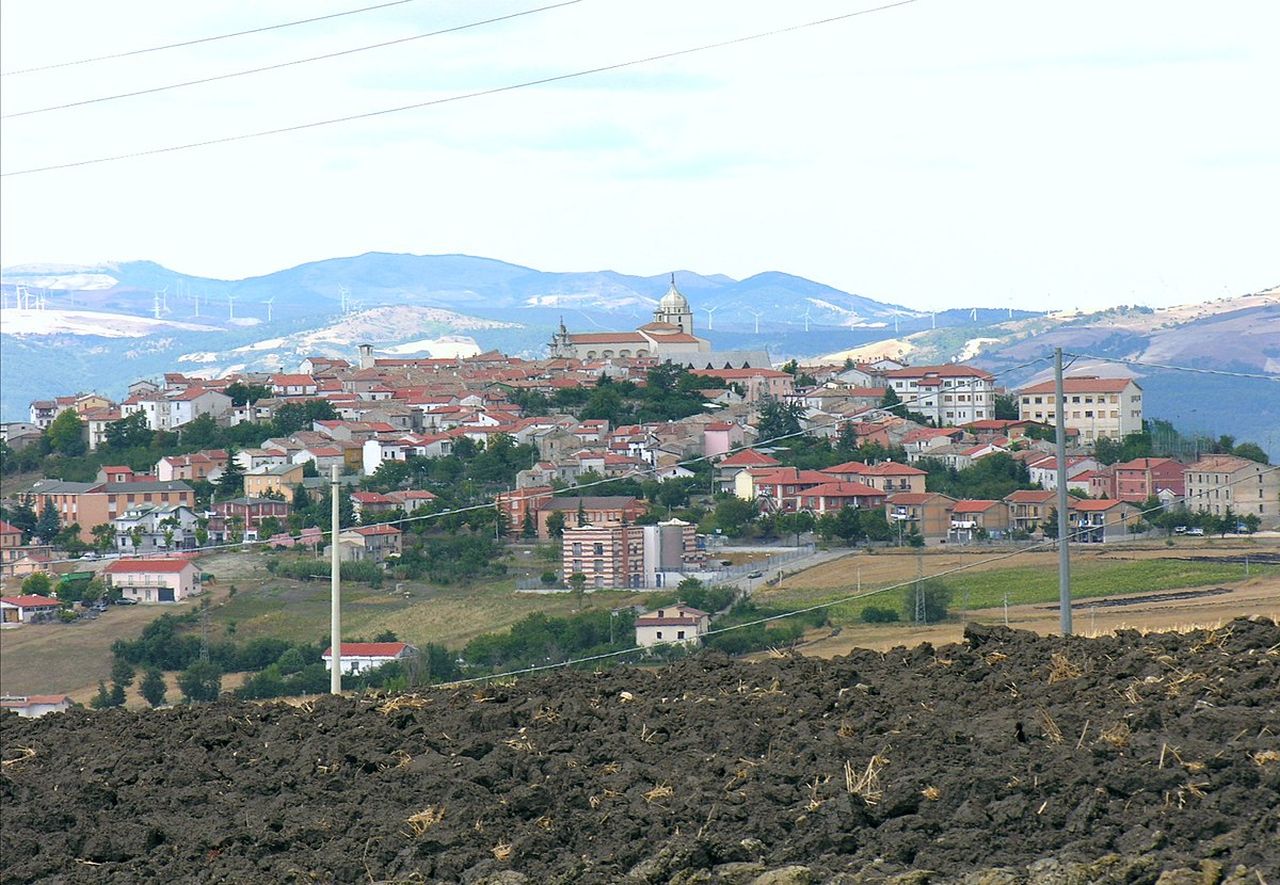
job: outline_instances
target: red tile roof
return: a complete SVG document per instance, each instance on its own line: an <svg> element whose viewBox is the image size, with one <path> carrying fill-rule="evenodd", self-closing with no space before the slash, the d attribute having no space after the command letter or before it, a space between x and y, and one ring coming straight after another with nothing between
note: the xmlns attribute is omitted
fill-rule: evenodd
<svg viewBox="0 0 1280 885"><path fill-rule="evenodd" d="M1136 386L1136 381L1131 378L1103 378L1096 376L1077 376L1064 378L1064 394L1093 393L1120 393L1132 383ZM1023 388L1019 391L1022 395L1033 394L1048 394L1052 395L1055 391L1055 382L1050 380L1031 386Z"/></svg>
<svg viewBox="0 0 1280 885"><path fill-rule="evenodd" d="M37 595L23 595L14 597L0 597L0 601L12 605L24 608L47 607L56 607L60 605L58 600L48 597Z"/></svg>
<svg viewBox="0 0 1280 885"><path fill-rule="evenodd" d="M390 535L398 535L402 532L393 526L385 524L376 524L374 525L356 527L350 530L363 536Z"/></svg>
<svg viewBox="0 0 1280 885"><path fill-rule="evenodd" d="M153 573L177 573L189 566L194 567L188 559L167 559L124 559L115 561L108 565L105 571L110 574L148 572Z"/></svg>
<svg viewBox="0 0 1280 885"><path fill-rule="evenodd" d="M778 460L752 449L744 449L730 456L719 462L719 466L774 466L780 464Z"/></svg>
<svg viewBox="0 0 1280 885"><path fill-rule="evenodd" d="M394 658L406 650L409 646L403 642L344 642L339 646L343 657L383 657ZM328 646L321 657L332 658L332 646Z"/></svg>
<svg viewBox="0 0 1280 885"><path fill-rule="evenodd" d="M1127 502L1110 499L1097 499L1095 500L1073 500L1069 505L1069 509L1085 512L1096 512L1108 510Z"/></svg>
<svg viewBox="0 0 1280 885"><path fill-rule="evenodd" d="M979 513L990 509L1000 503L994 500L978 499L972 499L968 500L961 500L957 502L953 509L953 513Z"/></svg>

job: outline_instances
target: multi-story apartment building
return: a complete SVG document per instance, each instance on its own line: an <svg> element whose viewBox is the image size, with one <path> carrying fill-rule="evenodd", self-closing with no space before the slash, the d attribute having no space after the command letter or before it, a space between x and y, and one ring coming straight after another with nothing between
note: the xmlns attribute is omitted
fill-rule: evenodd
<svg viewBox="0 0 1280 885"><path fill-rule="evenodd" d="M949 364L930 366L916 366L884 371L886 385L894 390L905 405L906 410L923 414L939 427L960 425L994 417L995 395L994 376L985 371L961 364Z"/></svg>
<svg viewBox="0 0 1280 885"><path fill-rule="evenodd" d="M182 481L102 481L84 483L42 479L31 488L37 510L42 513L47 501L57 511L62 525L79 524L81 540L92 544L92 527L110 522L141 505L195 507L195 496L192 487Z"/></svg>
<svg viewBox="0 0 1280 885"><path fill-rule="evenodd" d="M562 541L562 563L566 582L574 574L583 574L591 588L625 588L656 587L677 583L683 573L704 568L705 552L698 549L696 541L696 525L673 518L655 525L586 525L565 529Z"/></svg>
<svg viewBox="0 0 1280 885"><path fill-rule="evenodd" d="M1167 490L1180 498L1185 492L1184 467L1180 462L1170 458L1138 458L1130 461L1113 465L1111 469L1114 487L1114 497L1119 500L1141 503L1163 490Z"/></svg>
<svg viewBox="0 0 1280 885"><path fill-rule="evenodd" d="M1143 426L1143 399L1141 387L1131 378L1105 378L1097 376L1074 376L1064 378L1064 425L1079 432L1081 441L1090 444L1100 438L1120 439L1131 433L1140 432ZM1056 422L1055 383L1051 380L1022 389L1019 394L1020 419L1052 424Z"/></svg>
<svg viewBox="0 0 1280 885"><path fill-rule="evenodd" d="M1056 507L1057 495L1055 491L1033 490L1016 490L1003 499L1009 510L1010 519L1009 523L1010 529L1032 534L1041 530L1042 524L1049 520Z"/></svg>
<svg viewBox="0 0 1280 885"><path fill-rule="evenodd" d="M885 505L886 518L895 531L904 534L918 533L928 540L947 538L951 525L951 514L958 500L939 493L922 493L900 492L887 497Z"/></svg>
<svg viewBox="0 0 1280 885"><path fill-rule="evenodd" d="M156 430L171 430L182 426L202 415L209 414L217 417L230 411L232 407L231 398L219 391L194 386L181 389L142 394L129 397L121 406L121 414L126 417L137 412L144 414L149 429Z"/></svg>
<svg viewBox="0 0 1280 885"><path fill-rule="evenodd" d="M1239 516L1253 514L1260 518L1264 528L1274 527L1280 520L1280 470L1233 455L1208 455L1183 470L1187 508L1219 515L1230 509Z"/></svg>

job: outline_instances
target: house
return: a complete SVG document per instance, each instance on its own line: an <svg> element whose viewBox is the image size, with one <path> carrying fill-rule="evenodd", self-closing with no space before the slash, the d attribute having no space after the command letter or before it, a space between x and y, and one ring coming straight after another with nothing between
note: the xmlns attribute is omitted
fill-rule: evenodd
<svg viewBox="0 0 1280 885"><path fill-rule="evenodd" d="M53 695L0 696L0 709L14 711L19 717L28 718L37 718L52 713L65 711L71 708L72 702L69 696L63 694Z"/></svg>
<svg viewBox="0 0 1280 885"><path fill-rule="evenodd" d="M1043 524L1049 521L1056 509L1057 493L1053 491L1035 490L1017 490L1006 496L1003 500L1009 511L1009 522L1010 530L1024 532L1030 535L1040 531Z"/></svg>
<svg viewBox="0 0 1280 885"><path fill-rule="evenodd" d="M99 474L99 481L86 483L52 480L40 480L32 486L31 493L35 498L38 510L42 512L47 501L57 510L62 525L79 524L80 538L87 543L93 543L92 528L100 524L109 523L132 508L148 504L158 506L183 506L195 508L195 495L191 486L182 481L132 480L129 468L103 468L112 481L102 481L103 472ZM128 471L129 476L114 471Z"/></svg>
<svg viewBox="0 0 1280 885"><path fill-rule="evenodd" d="M769 368L727 368L725 369L694 369L692 374L703 377L720 379L728 385L736 384L743 389L748 403L756 403L766 398L782 399L790 395L794 389L794 377L788 373Z"/></svg>
<svg viewBox="0 0 1280 885"><path fill-rule="evenodd" d="M957 500L940 493L898 492L887 497L884 505L886 518L890 525L895 527L899 535L918 533L927 540L939 540L947 538L951 529L951 514Z"/></svg>
<svg viewBox="0 0 1280 885"><path fill-rule="evenodd" d="M140 412L144 415L149 429L169 431L184 426L203 414L217 417L232 410L231 398L219 391L197 386L181 388L128 397L121 405L121 414L125 417Z"/></svg>
<svg viewBox="0 0 1280 885"><path fill-rule="evenodd" d="M821 472L830 475L835 479L848 482L860 482L882 490L889 494L901 492L924 493L927 471L894 461L886 461L873 465L868 465L854 461L823 469Z"/></svg>
<svg viewBox="0 0 1280 885"><path fill-rule="evenodd" d="M402 660L413 657L416 653L416 648L403 642L370 642L366 643L344 642L340 644L340 668L343 675L354 675L375 669L393 661ZM332 645L323 652L322 658L327 671L332 671Z"/></svg>
<svg viewBox="0 0 1280 885"><path fill-rule="evenodd" d="M550 500L556 493L551 485L531 485L498 494L495 499L498 510L506 517L508 526L515 532L522 532L527 519L533 519L536 527L536 515L546 501Z"/></svg>
<svg viewBox="0 0 1280 885"><path fill-rule="evenodd" d="M1046 455L1026 462L1031 483L1040 485L1045 490L1057 490L1058 475L1056 455ZM1086 472L1097 470L1100 466L1096 460L1087 456L1071 456L1066 459L1066 473L1069 481Z"/></svg>
<svg viewBox="0 0 1280 885"><path fill-rule="evenodd" d="M1074 500L1069 503L1070 518L1069 523L1072 543L1099 543L1125 540L1129 534L1128 528L1140 521L1141 511L1131 503L1117 500L1091 500Z"/></svg>
<svg viewBox="0 0 1280 885"><path fill-rule="evenodd" d="M291 494L294 486L301 484L303 477L304 469L301 464L284 464L267 467L260 467L247 472L243 476L244 485L243 489L245 497L262 497L268 494L275 494L287 499Z"/></svg>
<svg viewBox="0 0 1280 885"><path fill-rule="evenodd" d="M10 597L0 597L0 626L13 627L42 620L53 616L61 606L58 600L48 597L36 595L23 595Z"/></svg>
<svg viewBox="0 0 1280 885"><path fill-rule="evenodd" d="M423 490L401 490L387 493L387 497L398 503L399 508L408 513L412 513L421 508L430 505L433 501L437 500L437 496L429 491Z"/></svg>
<svg viewBox="0 0 1280 885"><path fill-rule="evenodd" d="M225 470L229 454L224 450L208 450L182 455L165 457L158 461L155 470L155 477L162 481L185 480L206 480L212 482L219 478Z"/></svg>
<svg viewBox="0 0 1280 885"><path fill-rule="evenodd" d="M364 521L366 516L379 513L389 512L396 509L400 506L400 502L390 496L375 492L367 491L357 491L350 494L354 513L360 521Z"/></svg>
<svg viewBox="0 0 1280 885"><path fill-rule="evenodd" d="M1240 517L1251 514L1260 518L1263 528L1273 528L1280 522L1280 470L1233 455L1208 455L1183 470L1187 509L1222 515L1229 509Z"/></svg>
<svg viewBox="0 0 1280 885"><path fill-rule="evenodd" d="M671 643L698 644L710 628L710 614L682 603L677 603L671 606L644 613L635 619L635 645L646 648Z"/></svg>
<svg viewBox="0 0 1280 885"><path fill-rule="evenodd" d="M1091 444L1099 438L1121 439L1128 434L1141 431L1143 419L1142 388L1131 378L1108 378L1091 375L1078 375L1065 378L1063 385L1065 404L1063 412L1065 427L1077 430L1084 442ZM1019 390L1019 418L1053 425L1056 421L1055 382L1050 380Z"/></svg>
<svg viewBox="0 0 1280 885"><path fill-rule="evenodd" d="M836 481L825 483L804 489L799 494L799 508L818 514L837 512L847 507L857 508L870 507L878 508L882 506L887 496L885 492L861 482L850 482Z"/></svg>
<svg viewBox="0 0 1280 885"><path fill-rule="evenodd" d="M1165 490L1172 492L1175 497L1182 497L1185 491L1184 468L1181 463L1171 458L1138 458L1113 465L1114 481L1114 498L1135 503L1141 503Z"/></svg>
<svg viewBox="0 0 1280 885"><path fill-rule="evenodd" d="M919 413L932 420L937 427L961 425L995 416L995 395L994 376L983 370L957 363L931 366L918 366L887 370L883 374L887 385L893 389L905 406L906 411Z"/></svg>
<svg viewBox="0 0 1280 885"><path fill-rule="evenodd" d="M16 560L22 555L21 548L22 548L23 532L16 527L0 519L0 565Z"/></svg>
<svg viewBox="0 0 1280 885"><path fill-rule="evenodd" d="M382 566L389 557L400 555L402 548L402 534L399 528L384 524L360 526L344 530L339 534L339 560L352 562L369 561Z"/></svg>
<svg viewBox="0 0 1280 885"><path fill-rule="evenodd" d="M947 446L960 444L965 438L965 431L954 427L944 428L918 428L905 433L902 444L907 456L908 463L914 464L922 458L931 457L934 450Z"/></svg>
<svg viewBox="0 0 1280 885"><path fill-rule="evenodd" d="M735 478L741 471L750 468L776 467L781 465L777 459L753 449L743 449L725 457L718 462L713 462L715 471L717 488L721 491L733 491Z"/></svg>
<svg viewBox="0 0 1280 885"><path fill-rule="evenodd" d="M123 559L112 562L104 571L109 587L120 591L123 597L145 603L179 602L201 592L200 571L190 559L166 558L162 559Z"/></svg>
<svg viewBox="0 0 1280 885"><path fill-rule="evenodd" d="M987 536L994 538L1000 538L1008 531L1010 523L1008 506L1002 501L984 499L980 500L965 499L957 501L953 507L949 540L960 543L970 543L976 538Z"/></svg>
<svg viewBox="0 0 1280 885"><path fill-rule="evenodd" d="M113 521L115 532L115 547L120 553L133 555L194 548L198 545L195 533L199 518L193 509L184 505L162 505L144 504L127 511Z"/></svg>
<svg viewBox="0 0 1280 885"><path fill-rule="evenodd" d="M261 498L242 496L215 502L211 505L211 514L208 529L211 536L223 540L227 538L228 528L233 524L239 528L247 539L259 539L263 521L271 517L281 521L285 520L291 511L291 506L288 502L272 498Z"/></svg>
<svg viewBox="0 0 1280 885"><path fill-rule="evenodd" d="M318 389L316 380L312 376L304 374L278 374L271 376L270 383L273 396L281 397L292 397L315 396Z"/></svg>
<svg viewBox="0 0 1280 885"><path fill-rule="evenodd" d="M703 428L703 455L709 458L723 455L743 445L745 438L745 431L742 425L733 422L722 421L706 423Z"/></svg>
<svg viewBox="0 0 1280 885"><path fill-rule="evenodd" d="M545 540L551 536L547 524L551 514L559 512L563 515L566 527L581 525L603 526L627 523L633 523L646 512L647 507L643 501L631 496L586 496L582 497L551 497L540 503L536 514L538 537Z"/></svg>

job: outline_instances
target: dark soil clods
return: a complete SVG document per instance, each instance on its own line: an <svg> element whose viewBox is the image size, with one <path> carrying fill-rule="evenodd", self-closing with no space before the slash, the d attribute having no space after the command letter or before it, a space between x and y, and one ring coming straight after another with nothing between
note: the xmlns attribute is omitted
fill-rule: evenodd
<svg viewBox="0 0 1280 885"><path fill-rule="evenodd" d="M1113 882L1273 882L1280 867L1280 629L1270 621L1239 619L1213 632L1056 639L994 627L969 627L964 644L854 654L837 660L789 658L750 664L701 655L662 669L559 672L506 685L441 689L415 696L315 700L305 705L220 703L155 712L81 712L0 722L0 882L62 881L602 883Z"/></svg>

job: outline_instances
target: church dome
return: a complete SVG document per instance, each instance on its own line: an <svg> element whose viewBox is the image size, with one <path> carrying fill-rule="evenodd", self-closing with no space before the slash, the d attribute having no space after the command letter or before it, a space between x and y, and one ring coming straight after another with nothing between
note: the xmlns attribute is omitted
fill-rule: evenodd
<svg viewBox="0 0 1280 885"><path fill-rule="evenodd" d="M670 287L659 303L659 310L664 313L690 313L689 303L685 297L676 287L673 274Z"/></svg>

